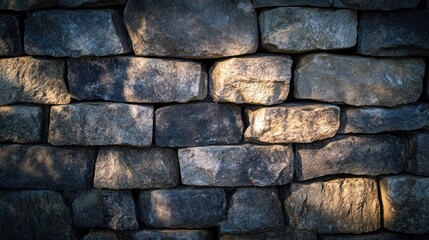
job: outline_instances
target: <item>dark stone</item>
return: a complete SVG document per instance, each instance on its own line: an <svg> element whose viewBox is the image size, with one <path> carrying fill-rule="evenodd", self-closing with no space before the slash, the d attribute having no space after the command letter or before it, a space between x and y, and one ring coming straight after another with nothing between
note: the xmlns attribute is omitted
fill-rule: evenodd
<svg viewBox="0 0 429 240"><path fill-rule="evenodd" d="M132 239L135 240L132 236L132 232L128 231L121 231L103 230L92 230L82 239L85 240L128 240Z"/></svg>
<svg viewBox="0 0 429 240"><path fill-rule="evenodd" d="M397 9L408 8L415 8L419 4L420 0L400 0L402 1L394 0L253 0L254 4L256 8L270 7L287 6L307 6L324 7L347 8L365 10L380 10L389 11Z"/></svg>
<svg viewBox="0 0 429 240"><path fill-rule="evenodd" d="M92 149L72 147L68 148L59 147L55 147L48 145L0 145L0 188L15 188L48 189L56 190L73 189L85 189L91 186L92 178L92 166L95 159L95 153Z"/></svg>
<svg viewBox="0 0 429 240"><path fill-rule="evenodd" d="M8 141L17 143L36 142L40 142L42 139L41 131L42 133L43 112L41 107L33 106L15 105L13 106L0 106L0 141Z"/></svg>
<svg viewBox="0 0 429 240"><path fill-rule="evenodd" d="M385 232L381 232L383 233L377 233L362 235L330 235L332 236L326 235L321 235L319 239L320 240L408 240L408 238L406 235L395 233Z"/></svg>
<svg viewBox="0 0 429 240"><path fill-rule="evenodd" d="M422 130L418 132L412 132L404 134L406 140L407 146L407 152L405 164L405 172L407 172L418 175L429 176L429 131L423 132Z"/></svg>
<svg viewBox="0 0 429 240"><path fill-rule="evenodd" d="M57 0L0 0L0 9L9 10L20 11L24 11L37 9L53 7L57 4Z"/></svg>
<svg viewBox="0 0 429 240"><path fill-rule="evenodd" d="M303 6L326 7L333 7L333 5L332 0L253 0L253 5L254 3L255 8L278 7Z"/></svg>
<svg viewBox="0 0 429 240"><path fill-rule="evenodd" d="M291 228L289 227L283 227L275 229L260 232L260 231L252 233L244 234L227 234L222 236L219 240L317 240L317 233L309 231Z"/></svg>
<svg viewBox="0 0 429 240"><path fill-rule="evenodd" d="M223 188L176 188L174 189L165 189L141 191L139 199L141 218L146 226L157 228L200 228L216 226L225 212L226 208L226 198Z"/></svg>
<svg viewBox="0 0 429 240"><path fill-rule="evenodd" d="M19 20L17 16L9 15L0 15L0 56L17 56L23 54L23 48L21 44L21 36L20 31ZM1 5L1 0L0 1L0 7Z"/></svg>
<svg viewBox="0 0 429 240"><path fill-rule="evenodd" d="M133 233L133 240L161 240L165 239L172 240L207 240L212 239L212 235L208 231L204 230L138 230Z"/></svg>
<svg viewBox="0 0 429 240"><path fill-rule="evenodd" d="M163 56L187 58L215 58L254 53L258 46L258 29L256 12L252 5L250 0L239 0L235 1L223 0L212 0L200 1L178 0L174 1L166 0L128 0L124 15L124 20L131 38L135 54L142 56Z"/></svg>
<svg viewBox="0 0 429 240"><path fill-rule="evenodd" d="M72 8L91 7L103 7L113 5L118 5L125 4L127 0L58 0L58 4L62 7L68 8Z"/></svg>
<svg viewBox="0 0 429 240"><path fill-rule="evenodd" d="M173 105L160 108L155 112L156 118L156 123L155 140L157 146L168 147L187 147L207 145L218 144L236 144L240 142L242 137L243 126L240 107L234 105L210 103L199 103L195 104L189 104Z"/></svg>
<svg viewBox="0 0 429 240"><path fill-rule="evenodd" d="M25 52L30 55L47 55L55 57L74 57L76 58L84 56L103 56L129 53L131 49L127 33L125 28L122 23L122 17L117 11L108 9L106 10L79 10L73 11L61 10L39 11L29 13L25 22L24 43Z"/></svg>

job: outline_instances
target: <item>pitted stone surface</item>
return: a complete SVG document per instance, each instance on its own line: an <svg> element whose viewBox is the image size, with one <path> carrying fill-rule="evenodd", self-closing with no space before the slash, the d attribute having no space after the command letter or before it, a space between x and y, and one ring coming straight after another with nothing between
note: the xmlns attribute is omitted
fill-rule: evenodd
<svg viewBox="0 0 429 240"><path fill-rule="evenodd" d="M429 176L429 146L428 148L429 140L429 131L419 131L417 132L412 132L405 134L404 133L407 144L407 155L405 165L405 171L414 174L418 175Z"/></svg>
<svg viewBox="0 0 429 240"><path fill-rule="evenodd" d="M21 44L21 37L18 17L13 15L0 15L0 56L17 56L23 54L23 48ZM1 5L1 0L0 1L0 7Z"/></svg>
<svg viewBox="0 0 429 240"><path fill-rule="evenodd" d="M185 240L205 240L212 239L212 234L210 234L210 232L203 230L138 230L140 231L135 231L133 234L133 239L136 240L153 240L164 239Z"/></svg>
<svg viewBox="0 0 429 240"><path fill-rule="evenodd" d="M14 105L16 106L0 106L0 141L8 141L16 143L36 142L40 142L42 139L41 131L42 133L43 116L43 112L41 107L34 106Z"/></svg>

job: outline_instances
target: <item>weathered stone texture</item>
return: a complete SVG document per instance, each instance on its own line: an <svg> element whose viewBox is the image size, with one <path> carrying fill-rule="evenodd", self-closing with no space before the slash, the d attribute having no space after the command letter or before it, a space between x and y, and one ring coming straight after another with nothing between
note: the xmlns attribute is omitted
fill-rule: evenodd
<svg viewBox="0 0 429 240"><path fill-rule="evenodd" d="M260 231L252 233L244 234L227 234L222 236L219 240L317 240L317 234L314 232L286 227L277 228L265 231Z"/></svg>
<svg viewBox="0 0 429 240"><path fill-rule="evenodd" d="M233 58L216 62L211 71L210 76L210 94L214 101L219 102L232 102L238 104L247 103L251 104L270 105L281 103L286 100L289 93L292 61L290 57L277 55L253 55L253 56Z"/></svg>
<svg viewBox="0 0 429 240"><path fill-rule="evenodd" d="M362 235L342 235L330 236L324 235L326 236L320 236L319 240L406 240L410 239L405 235L396 233L385 232L381 232L381 233L368 234Z"/></svg>
<svg viewBox="0 0 429 240"><path fill-rule="evenodd" d="M356 106L393 106L417 101L422 93L422 81L424 74L425 65L423 59L417 58L404 58L400 59L392 58L383 58L379 59L373 58L320 53L321 54L310 54L303 57L299 62L295 71L294 84L294 97L301 99L310 99L327 102L343 103Z"/></svg>
<svg viewBox="0 0 429 240"><path fill-rule="evenodd" d="M281 207L281 205L277 191L275 188L237 188L230 201L227 216L227 218L220 223L220 231L222 234L233 233L255 232L272 228L278 228L283 226L284 222Z"/></svg>
<svg viewBox="0 0 429 240"><path fill-rule="evenodd" d="M84 191L77 195L72 204L73 218L74 224L78 227L89 228L104 227L117 230L134 229L138 228L138 224L136 219L135 208L131 192L127 190L122 190L118 191L114 190L87 190L89 191Z"/></svg>
<svg viewBox="0 0 429 240"><path fill-rule="evenodd" d="M113 58L83 59L72 59L68 60L68 79L72 96L79 100L87 100L100 99L108 101L133 102L160 102L164 103L173 102L186 102L194 100L201 100L207 97L207 73L201 63L179 60L147 58L131 57L115 57Z"/></svg>
<svg viewBox="0 0 429 240"><path fill-rule="evenodd" d="M85 240L128 240L133 239L132 237L132 233L129 231L122 231L102 230L92 230L82 239Z"/></svg>
<svg viewBox="0 0 429 240"><path fill-rule="evenodd" d="M14 188L47 189L57 190L72 189L84 189L90 187L92 179L92 167L95 157L95 153L92 149L86 148L78 148L74 147L70 148L55 147L47 145L15 145L0 145L0 188Z"/></svg>
<svg viewBox="0 0 429 240"><path fill-rule="evenodd" d="M226 210L226 197L223 189L219 188L178 188L174 189L165 189L141 191L139 199L140 207L140 215L145 225L150 227L161 228L201 228L215 226L220 221Z"/></svg>
<svg viewBox="0 0 429 240"><path fill-rule="evenodd" d="M182 183L186 185L209 186L259 186L282 185L286 184L292 181L294 168L293 167L294 155L292 145L276 145L264 146L250 145L249 144L237 146L211 146L179 149L179 158Z"/></svg>
<svg viewBox="0 0 429 240"><path fill-rule="evenodd" d="M254 53L258 46L258 32L256 11L249 0L241 0L233 1L221 0L195 1L181 0L172 2L168 0L151 1L147 0L128 0L125 10L124 18L136 55L151 56L164 56L190 58L215 58Z"/></svg>
<svg viewBox="0 0 429 240"><path fill-rule="evenodd" d="M21 43L21 37L19 24L19 20L17 16L9 15L0 15L0 56L17 56L23 54L23 49ZM0 1L0 7L1 5L1 0Z"/></svg>
<svg viewBox="0 0 429 240"><path fill-rule="evenodd" d="M320 233L356 233L371 232L380 228L380 206L377 193L377 183L374 179L364 178L348 178L344 179L336 179L322 182L298 183L293 183L288 187L284 203L285 209L285 213L289 218L289 223L292 227L314 231Z"/></svg>
<svg viewBox="0 0 429 240"><path fill-rule="evenodd" d="M261 34L262 47L271 52L290 53L295 53L319 50L330 50L347 48L351 48L356 44L357 32L357 15L356 11L348 10L340 10L316 8L289 7L287 8L276 8L261 12L259 19Z"/></svg>
<svg viewBox="0 0 429 240"><path fill-rule="evenodd" d="M156 118L156 123L155 140L157 146L168 147L188 147L217 144L236 144L241 141L243 129L243 123L241 117L241 111L239 107L234 105L210 103L197 103L195 104L189 104L173 105L160 108L155 112Z"/></svg>
<svg viewBox="0 0 429 240"><path fill-rule="evenodd" d="M0 106L0 141L8 141L17 143L34 142L40 142L42 139L41 131L43 122L43 112L41 107L33 106L15 105L17 106Z"/></svg>
<svg viewBox="0 0 429 240"><path fill-rule="evenodd" d="M420 177L408 175L397 175L382 178L380 182L381 200L383 204L383 209L384 227L392 231L410 234L420 234L429 232L429 178Z"/></svg>
<svg viewBox="0 0 429 240"><path fill-rule="evenodd" d="M245 132L244 136L247 141L262 143L306 143L333 137L337 131L339 126L340 108L333 105L319 104L295 103L293 104L286 104L274 107L247 108L246 111L250 124Z"/></svg>
<svg viewBox="0 0 429 240"><path fill-rule="evenodd" d="M202 230L138 230L140 231L135 231L133 234L133 239L136 240L159 240L164 239L185 240L207 240L212 239L212 235L208 231Z"/></svg>
<svg viewBox="0 0 429 240"><path fill-rule="evenodd" d="M51 109L48 142L54 145L120 145L149 146L152 140L153 118L153 106L144 106L132 104L112 103L81 103L58 106L53 106Z"/></svg>
<svg viewBox="0 0 429 240"><path fill-rule="evenodd" d="M326 7L345 8L365 10L382 10L389 11L397 9L408 8L415 8L419 4L420 0L404 0L400 1L396 0L253 0L255 8L269 7L288 6L305 6Z"/></svg>
<svg viewBox="0 0 429 240"><path fill-rule="evenodd" d="M405 171L413 174L420 175L429 176L429 132L413 132L405 134L407 146L407 155L405 165Z"/></svg>
<svg viewBox="0 0 429 240"><path fill-rule="evenodd" d="M179 166L176 153L173 149L159 148L137 148L115 147L104 147L100 149L95 166L94 187L98 188L119 189L126 189L163 188L173 187L180 183L180 179Z"/></svg>
<svg viewBox="0 0 429 240"><path fill-rule="evenodd" d="M0 0L0 9L9 10L20 11L24 11L37 9L53 7L57 4L57 0Z"/></svg>
<svg viewBox="0 0 429 240"><path fill-rule="evenodd" d="M44 104L66 104L70 102L70 98L64 79L64 62L61 60L49 60L37 59L30 57L20 57L18 58L10 58L0 59L0 105L26 102Z"/></svg>
<svg viewBox="0 0 429 240"><path fill-rule="evenodd" d="M92 7L103 7L112 5L116 5L125 4L127 0L58 0L58 4L62 7L71 8Z"/></svg>
<svg viewBox="0 0 429 240"><path fill-rule="evenodd" d="M25 52L30 55L47 55L55 57L74 57L76 58L84 56L102 56L129 53L131 49L127 33L125 28L122 23L122 17L116 10L79 10L75 11L59 10L51 10L49 11L40 11L29 13L25 22L24 43Z"/></svg>
<svg viewBox="0 0 429 240"><path fill-rule="evenodd" d="M24 191L0 191L0 239L37 239L56 240L58 239L71 240L75 239L72 230L71 224L72 224L70 212L64 203L60 194L53 191L41 190L39 191L28 190Z"/></svg>
<svg viewBox="0 0 429 240"><path fill-rule="evenodd" d="M384 56L429 56L429 30L427 27L429 24L429 9L416 9L414 10L405 10L390 12L364 12L361 17L359 23L357 52L365 55Z"/></svg>

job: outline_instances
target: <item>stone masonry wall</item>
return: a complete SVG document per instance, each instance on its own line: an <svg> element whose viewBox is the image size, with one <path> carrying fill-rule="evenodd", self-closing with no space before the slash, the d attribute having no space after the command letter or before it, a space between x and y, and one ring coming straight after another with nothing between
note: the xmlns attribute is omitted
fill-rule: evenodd
<svg viewBox="0 0 429 240"><path fill-rule="evenodd" d="M369 240L429 239L429 86L428 82L429 38L429 0L91 0L0 0L0 239L58 239L111 240L208 239L237 240L249 239L338 240L342 239Z"/></svg>

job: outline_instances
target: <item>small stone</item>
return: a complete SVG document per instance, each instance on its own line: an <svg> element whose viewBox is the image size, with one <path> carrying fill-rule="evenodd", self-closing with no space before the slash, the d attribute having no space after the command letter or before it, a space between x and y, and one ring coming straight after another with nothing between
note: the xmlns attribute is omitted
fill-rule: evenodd
<svg viewBox="0 0 429 240"><path fill-rule="evenodd" d="M96 154L93 149L72 147L71 148L55 147L48 145L22 145L15 144L11 145L0 145L0 188L20 188L60 190L71 189L85 189L91 186L92 178L92 166L94 162Z"/></svg>
<svg viewBox="0 0 429 240"><path fill-rule="evenodd" d="M226 104L206 103L191 104L171 105L157 109L155 113L156 117L156 123L155 140L157 146L166 147L188 147L208 145L219 144L237 144L242 140L243 124L241 117L241 110L238 106Z"/></svg>
<svg viewBox="0 0 429 240"><path fill-rule="evenodd" d="M278 228L284 226L283 213L282 215L281 205L277 191L275 188L255 188L249 187L247 188L237 188L230 201L227 216L227 218L220 223L220 232L223 234L233 234L260 231Z"/></svg>
<svg viewBox="0 0 429 240"><path fill-rule="evenodd" d="M256 12L250 0L240 0L236 1L222 0L191 1L185 0L179 0L172 2L168 0L159 0L155 1L145 0L128 0L124 14L124 20L130 36L135 54L141 56L155 56L189 58L216 58L254 53L258 46L258 29Z"/></svg>
<svg viewBox="0 0 429 240"><path fill-rule="evenodd" d="M309 144L296 144L296 178L301 181L328 175L342 174L365 175L375 176L383 174L400 173L403 168L405 156L405 144L400 138L390 135L355 135L339 135L333 138Z"/></svg>
<svg viewBox="0 0 429 240"><path fill-rule="evenodd" d="M71 8L92 7L102 7L114 5L118 5L125 4L127 0L58 0L58 5L59 3L60 7Z"/></svg>
<svg viewBox="0 0 429 240"><path fill-rule="evenodd" d="M98 188L119 189L129 189L164 188L173 187L179 184L180 180L180 176L177 156L174 150L163 148L137 148L115 147L102 147L99 152L95 166L94 187Z"/></svg>
<svg viewBox="0 0 429 240"><path fill-rule="evenodd" d="M246 111L250 124L244 135L246 141L261 143L307 143L319 140L333 137L337 131L340 123L339 124L340 108L333 105L321 104L293 103L295 104L286 104L274 107L265 107L247 108Z"/></svg>
<svg viewBox="0 0 429 240"><path fill-rule="evenodd" d="M163 239L182 240L207 240L212 239L212 235L208 231L204 230L138 230L133 233L133 239L136 240L159 240Z"/></svg>
<svg viewBox="0 0 429 240"><path fill-rule="evenodd" d="M408 240L408 237L405 235L396 233L384 232L383 233L379 233L360 235L336 235L332 236L325 235L321 235L319 239L322 240Z"/></svg>
<svg viewBox="0 0 429 240"><path fill-rule="evenodd" d="M25 22L24 43L25 52L30 55L47 55L55 57L72 57L76 58L84 56L102 56L122 54L131 52L131 48L126 30L122 23L122 18L118 11L108 9L102 10L78 10L74 11L60 10L39 11L29 13Z"/></svg>
<svg viewBox="0 0 429 240"><path fill-rule="evenodd" d="M54 7L57 3L57 0L0 0L0 9L8 10L21 11L25 11L37 9Z"/></svg>
<svg viewBox="0 0 429 240"><path fill-rule="evenodd" d="M73 201L72 206L74 223L77 227L88 228L106 227L116 230L136 229L139 227L136 219L135 208L132 195L129 190L122 190L118 191L114 190L95 190L82 191Z"/></svg>
<svg viewBox="0 0 429 240"><path fill-rule="evenodd" d="M156 103L185 102L204 99L207 95L207 73L201 63L179 60L147 58L135 57L113 57L115 58L68 59L68 79L72 96L79 100L89 100L100 99L108 101L133 102L149 102Z"/></svg>
<svg viewBox="0 0 429 240"><path fill-rule="evenodd" d="M256 8L270 7L289 6L307 6L324 7L347 8L363 10L380 10L389 11L398 9L409 8L416 8L421 0L408 0L404 1L392 0L254 0L254 4Z"/></svg>
<svg viewBox="0 0 429 240"><path fill-rule="evenodd" d="M414 9L412 10L403 10L391 12L364 12L361 17L359 23L357 52L365 55L382 56L428 56L429 54L429 30L427 27L429 24L429 9ZM405 1L397 1L400 2L407 2Z"/></svg>
<svg viewBox="0 0 429 240"><path fill-rule="evenodd" d="M84 103L56 106L51 107L48 143L55 145L120 145L147 146L151 145L153 124L153 107L132 104L114 103L96 103Z"/></svg>
<svg viewBox="0 0 429 240"><path fill-rule="evenodd" d="M41 131L42 133L43 112L41 107L33 106L15 105L13 106L0 106L0 141L8 141L17 143L36 142L40 142L42 139Z"/></svg>
<svg viewBox="0 0 429 240"><path fill-rule="evenodd" d="M17 58L10 58L0 59L0 105L4 105L25 102L40 104L66 104L70 102L70 97L64 79L64 62L61 60L49 60L37 59L30 57L21 57Z"/></svg>
<svg viewBox="0 0 429 240"><path fill-rule="evenodd" d="M420 177L409 175L384 176L380 181L380 186L381 198L383 209L384 227L392 231L410 234L421 234L429 232L429 182L429 178Z"/></svg>
<svg viewBox="0 0 429 240"><path fill-rule="evenodd" d="M179 149L179 160L182 179L183 184L187 185L206 186L259 186L282 185L286 184L292 181L293 175L293 167L294 155L292 145L280 145L260 146L247 144L238 146L211 146Z"/></svg>
<svg viewBox="0 0 429 240"><path fill-rule="evenodd" d="M288 217L290 226L300 229L304 229L321 233L356 233L371 232L380 228L380 206L378 198L377 183L374 179L368 178L346 178L320 182L298 183L292 183L288 188L286 192L286 198L284 202L285 209L285 213Z"/></svg>
<svg viewBox="0 0 429 240"><path fill-rule="evenodd" d="M261 35L262 47L270 52L287 53L296 53L320 50L334 50L355 47L357 36L357 15L356 11L342 9L338 10L331 9L315 8L288 7L286 8L275 8L270 10L262 11L259 17L259 23L261 31Z"/></svg>
<svg viewBox="0 0 429 240"><path fill-rule="evenodd" d="M0 15L0 56L17 56L23 54L23 49L21 43L21 36L20 31L19 20L17 16L9 15ZM0 7L1 5L1 0L0 1Z"/></svg>
<svg viewBox="0 0 429 240"><path fill-rule="evenodd" d="M292 61L290 57L277 55L256 55L252 56L233 58L216 62L211 71L210 78L210 85L211 95L214 101L219 102L230 102L238 104L246 103L251 104L270 105L282 103L287 97L289 93Z"/></svg>
<svg viewBox="0 0 429 240"><path fill-rule="evenodd" d="M132 233L128 231L122 231L102 230L92 230L82 239L85 240L128 240L133 239L132 237Z"/></svg>
<svg viewBox="0 0 429 240"><path fill-rule="evenodd" d="M405 172L406 172L418 175L429 176L429 131L424 132L420 131L418 132L411 132L404 134L406 139L407 147L407 155L405 163Z"/></svg>
<svg viewBox="0 0 429 240"><path fill-rule="evenodd" d="M425 65L423 59L419 58L381 58L379 59L366 57L341 55L324 53L317 53L304 56L299 62L295 71L294 86L294 96L299 99L310 99L320 101L338 103L342 103L355 106L385 106L392 107L401 104L414 102L418 100L422 92L422 81L424 74Z"/></svg>
<svg viewBox="0 0 429 240"><path fill-rule="evenodd" d="M146 226L156 228L203 228L216 226L225 212L226 208L226 198L223 188L176 188L174 189L166 189L141 191L139 199L141 218Z"/></svg>
<svg viewBox="0 0 429 240"><path fill-rule="evenodd" d="M278 228L260 232L260 231L252 233L244 234L227 234L222 236L219 240L317 240L317 235L316 233L304 230L295 229L288 227L282 227Z"/></svg>
<svg viewBox="0 0 429 240"><path fill-rule="evenodd" d="M34 239L55 240L59 239L70 240L76 239L73 234L71 224L72 224L70 212L64 203L62 196L58 193L53 191L43 190L36 191L32 190L27 190L23 191L0 191L0 239Z"/></svg>

